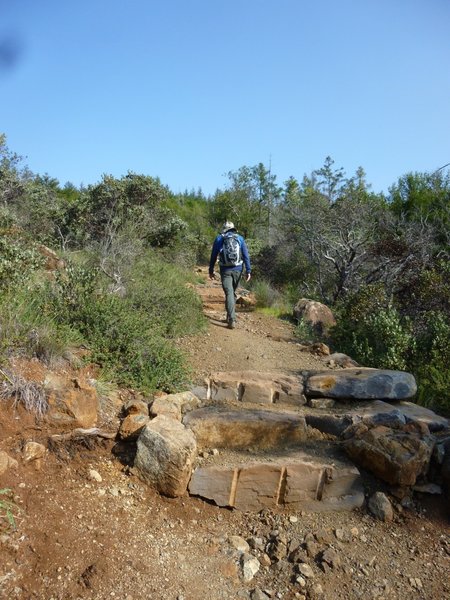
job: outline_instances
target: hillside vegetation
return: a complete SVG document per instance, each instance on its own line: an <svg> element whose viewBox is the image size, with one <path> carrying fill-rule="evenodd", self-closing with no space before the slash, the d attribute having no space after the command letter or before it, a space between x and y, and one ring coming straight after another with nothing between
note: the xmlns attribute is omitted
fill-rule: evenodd
<svg viewBox="0 0 450 600"><path fill-rule="evenodd" d="M130 172L119 179L105 174L97 184L78 188L68 182L63 186L51 176L31 173L8 147L5 136L0 136L0 352L4 367L12 355L35 356L50 364L63 358L75 360L75 349L83 348L85 360L98 364L102 379L138 389L174 391L183 388L190 379L186 360L173 343L176 338L201 331L205 324L200 302L191 287L195 264L207 262L213 238L223 221L232 219L247 240L253 263L253 286L260 305L280 314L291 314L293 305L301 296L318 300L332 307L338 323L327 340L334 349L348 353L363 365L412 371L418 380L418 402L449 412L450 406L450 270L448 253L450 245L450 172L408 173L394 182L387 196L371 192L362 167L350 178L327 157L323 166L300 179L293 177L282 183L262 164L228 173L227 185L208 198L199 190L175 194L157 178ZM56 264L48 271L49 250L56 252ZM315 333L299 322L299 333L313 337Z"/></svg>

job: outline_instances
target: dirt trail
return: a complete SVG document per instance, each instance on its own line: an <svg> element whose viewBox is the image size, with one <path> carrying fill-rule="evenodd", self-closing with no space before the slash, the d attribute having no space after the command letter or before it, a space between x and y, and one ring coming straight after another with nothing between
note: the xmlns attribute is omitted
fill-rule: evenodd
<svg viewBox="0 0 450 600"><path fill-rule="evenodd" d="M168 499L159 496L140 482L121 459L120 448L110 440L68 444L48 453L41 470L20 462L18 470L8 470L0 481L0 489L11 488L15 495L17 531L0 532L0 598L26 600L118 599L123 600L223 600L276 598L283 600L313 598L353 600L358 598L425 599L450 598L449 570L450 546L448 521L438 510L424 504L397 508L394 523L384 523L375 520L363 510L351 513L297 514L282 510L254 514L219 508L195 498ZM237 330L230 331L225 327L220 286L207 283L202 289L217 300L206 305L209 327L205 334L180 340L179 346L187 351L198 380L211 371L247 369L293 373L302 369L323 368L322 360L300 351L299 347L285 340L292 338L292 327L287 323L251 312L240 312ZM21 411L5 405L0 412L0 449L19 459L24 442L30 440L47 443L49 432ZM308 558L313 578L294 576L294 566L282 551L284 539L291 549L313 535L317 553L331 546L339 557L339 565L323 570L313 556ZM259 560L260 569L249 582L243 577L242 564L250 555ZM234 548L233 534L249 540L253 549L243 556ZM266 553L270 539L279 541L279 557L270 561ZM380 485L367 478L368 488Z"/></svg>
<svg viewBox="0 0 450 600"><path fill-rule="evenodd" d="M190 362L198 380L214 371L254 370L263 372L274 371L291 374L308 369L325 369L323 360L301 350L295 342L292 324L288 322L250 310L237 303L237 328L229 331L225 320L224 295L219 280L210 281L207 277L207 269L203 269L198 273L204 276L205 282L197 287L204 304L204 311L209 321L208 331L202 335L181 339L177 345L188 354Z"/></svg>

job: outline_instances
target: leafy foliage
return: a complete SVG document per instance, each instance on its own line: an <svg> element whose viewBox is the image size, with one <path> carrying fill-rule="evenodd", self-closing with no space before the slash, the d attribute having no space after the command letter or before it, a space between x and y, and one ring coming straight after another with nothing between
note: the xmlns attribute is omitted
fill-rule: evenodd
<svg viewBox="0 0 450 600"><path fill-rule="evenodd" d="M33 272L37 270L43 263L42 258L35 249L23 243L23 242L16 232L3 230L3 235L0 239L0 290L11 289L28 281L32 276Z"/></svg>
<svg viewBox="0 0 450 600"><path fill-rule="evenodd" d="M369 286L353 296L344 306L339 316L338 323L331 333L334 344L339 350L348 354L363 365L389 369L396 369L405 370L415 347L415 341L410 321L401 318L398 312L387 300L384 288L379 286Z"/></svg>
<svg viewBox="0 0 450 600"><path fill-rule="evenodd" d="M417 374L418 382L418 399L422 404L436 408L440 407L450 414L450 315L439 311L431 311L426 314L425 325L417 339L417 352L412 365Z"/></svg>

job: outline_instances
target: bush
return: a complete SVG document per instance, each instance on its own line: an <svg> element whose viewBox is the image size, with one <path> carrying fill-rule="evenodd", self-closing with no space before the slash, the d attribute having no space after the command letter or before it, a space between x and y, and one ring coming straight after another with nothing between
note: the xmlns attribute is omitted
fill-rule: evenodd
<svg viewBox="0 0 450 600"><path fill-rule="evenodd" d="M272 307L280 304L282 300L282 296L280 292L276 289L267 281L263 279L255 279L251 284L252 290L254 294L256 299L257 307Z"/></svg>
<svg viewBox="0 0 450 600"><path fill-rule="evenodd" d="M380 368L406 370L408 363L408 355L415 345L415 341L412 332L412 328L409 321L401 321L397 311L391 306L365 318L351 334L352 339L353 355L356 360L364 364Z"/></svg>
<svg viewBox="0 0 450 600"><path fill-rule="evenodd" d="M81 266L70 265L66 273L57 274L56 282L49 290L49 303L47 310L53 314L57 323L77 330L85 340L90 349L89 359L99 364L104 372L104 376L120 384L149 391L159 389L166 391L175 391L187 385L190 376L183 356L166 338L194 332L203 324L200 302L194 292L186 287L180 271L153 256L153 260L139 260L125 298L110 294L100 289L95 277L96 273Z"/></svg>
<svg viewBox="0 0 450 600"><path fill-rule="evenodd" d="M38 358L50 366L56 362L62 357L69 346L80 344L82 340L79 332L64 323L57 323L53 314L48 308L47 304L48 297L45 288L36 286L33 288L22 286L6 292L0 296L0 356L7 357L15 353Z"/></svg>
<svg viewBox="0 0 450 600"><path fill-rule="evenodd" d="M425 329L418 339L417 350L413 366L414 370L417 374L418 386L418 399L421 404L444 410L448 415L450 411L450 318L440 311L428 312L424 321Z"/></svg>
<svg viewBox="0 0 450 600"><path fill-rule="evenodd" d="M83 343L90 349L89 359L100 365L106 378L120 384L149 391L158 389L169 391L181 390L188 383L189 374L184 357L168 340L198 331L205 323L198 296L186 286L186 279L180 269L166 264L152 254L136 264L134 276L125 298L110 294L103 290L98 270L69 263L66 270L55 273L54 280L40 285L18 287L3 294L0 300L0 351L5 357L16 353L38 357L49 365L65 354L69 347Z"/></svg>
<svg viewBox="0 0 450 600"><path fill-rule="evenodd" d="M384 288L379 285L373 285L362 289L348 299L345 305L341 305L336 325L331 332L332 345L341 352L347 353L360 363L372 367L403 370L407 368L411 355L414 350L415 344L411 322L407 319L402 319L396 309L387 302L386 294Z"/></svg>
<svg viewBox="0 0 450 600"><path fill-rule="evenodd" d="M300 319L297 324L295 328L294 333L296 337L303 342L308 343L312 343L323 340L323 335L319 335L315 327L309 322Z"/></svg>
<svg viewBox="0 0 450 600"><path fill-rule="evenodd" d="M42 257L32 248L26 245L21 238L9 232L0 236L0 290L4 290L13 288L26 282L30 279L34 271L42 265L43 261Z"/></svg>
<svg viewBox="0 0 450 600"><path fill-rule="evenodd" d="M154 252L149 252L136 262L131 276L132 280L129 285L127 299L134 309L145 313L153 325L153 329L158 329L163 337L174 338L195 333L203 329L206 325L206 320L203 314L201 301L193 289L187 286L187 275L182 269L175 265L165 262Z"/></svg>
<svg viewBox="0 0 450 600"><path fill-rule="evenodd" d="M137 310L128 302L115 296L106 295L93 299L77 311L77 321L74 323L85 337L91 351L89 359L100 365L106 376L113 379L120 384L149 391L159 389L170 392L180 388L187 384L188 374L182 354L164 339L149 317L143 311Z"/></svg>

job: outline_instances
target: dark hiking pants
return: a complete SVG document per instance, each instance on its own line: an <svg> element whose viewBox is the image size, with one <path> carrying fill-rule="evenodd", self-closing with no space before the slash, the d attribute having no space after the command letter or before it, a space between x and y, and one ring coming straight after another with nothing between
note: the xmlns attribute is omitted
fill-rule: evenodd
<svg viewBox="0 0 450 600"><path fill-rule="evenodd" d="M239 284L242 274L242 270L231 270L227 271L223 271L221 274L221 279L222 285L225 295L225 306L227 314L227 320L228 322L236 320L235 305L235 292Z"/></svg>

